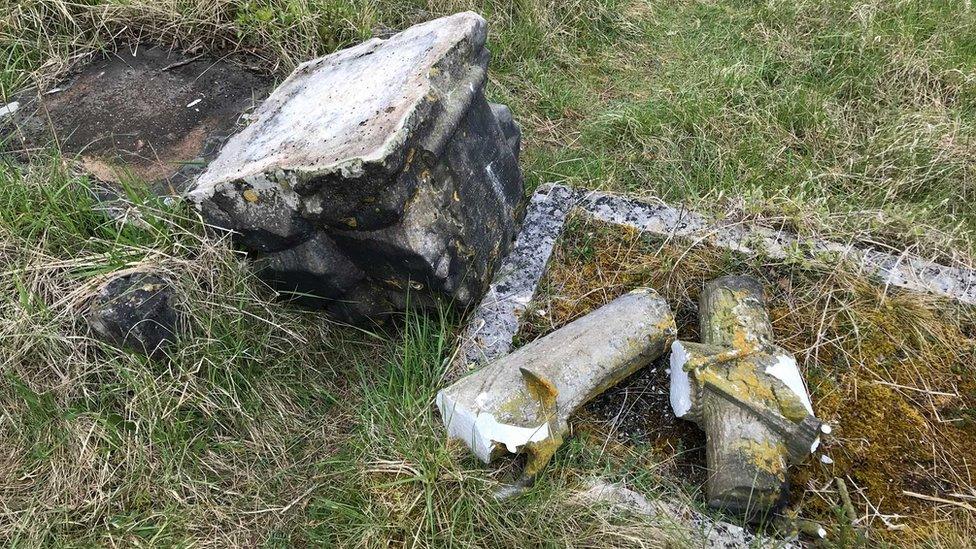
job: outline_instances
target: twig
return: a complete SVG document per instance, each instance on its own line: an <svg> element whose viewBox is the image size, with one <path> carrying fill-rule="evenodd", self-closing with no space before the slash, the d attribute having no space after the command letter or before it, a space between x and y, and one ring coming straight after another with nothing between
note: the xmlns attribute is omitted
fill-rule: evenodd
<svg viewBox="0 0 976 549"><path fill-rule="evenodd" d="M904 389L937 396L942 396L959 397L959 395L955 393L951 393L929 390L885 381L877 380L873 383L897 388Z"/></svg>
<svg viewBox="0 0 976 549"><path fill-rule="evenodd" d="M931 496L909 491L903 491L902 494L919 499L932 502L948 504L960 507L976 513L976 507L964 502L946 499L934 496Z"/></svg>
<svg viewBox="0 0 976 549"><path fill-rule="evenodd" d="M845 514L846 517L852 526L856 520L856 513L851 500L845 481L839 477L835 477L835 481Z"/></svg>
<svg viewBox="0 0 976 549"><path fill-rule="evenodd" d="M189 64L203 57L203 54L195 55L197 56L173 63L159 70L163 72L173 69Z"/></svg>

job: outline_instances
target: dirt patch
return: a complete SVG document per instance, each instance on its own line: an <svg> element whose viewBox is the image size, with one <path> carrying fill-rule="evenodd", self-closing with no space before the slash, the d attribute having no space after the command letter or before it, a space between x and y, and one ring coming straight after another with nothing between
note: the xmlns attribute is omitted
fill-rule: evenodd
<svg viewBox="0 0 976 549"><path fill-rule="evenodd" d="M689 422L680 420L671 412L669 396L670 379L668 372L669 365L667 358L661 358L602 395L586 406L581 417L588 423L598 425L618 442L652 446L657 454L667 458L668 468L684 480L694 483L703 483L708 475L705 467L704 432Z"/></svg>
<svg viewBox="0 0 976 549"><path fill-rule="evenodd" d="M241 65L237 61L206 56L189 56L159 48L141 47L133 51L116 52L78 69L58 87L18 97L24 105L3 131L13 136L8 146L23 152L54 145L66 155L78 158L83 169L99 180L116 183L130 180L150 182L160 192L179 192L191 176L213 157L227 137L237 129L242 113L251 109L270 92L273 80L270 76Z"/></svg>

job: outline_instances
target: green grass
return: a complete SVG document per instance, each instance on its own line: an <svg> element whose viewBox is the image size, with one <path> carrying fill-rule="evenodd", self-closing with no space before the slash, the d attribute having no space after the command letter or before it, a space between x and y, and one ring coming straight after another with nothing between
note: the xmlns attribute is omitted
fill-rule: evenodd
<svg viewBox="0 0 976 549"><path fill-rule="evenodd" d="M0 538L5 545L298 545L371 546L654 545L681 536L643 518L619 521L567 498L583 479L598 475L685 499L672 480L655 474L661 456L641 446L607 453L599 436L580 435L566 444L539 484L515 501L496 503L490 493L511 471L482 467L459 448L445 444L431 404L452 347L456 318L412 313L384 331L365 332L329 323L317 315L279 305L228 244L206 238L193 212L130 192L144 223L119 227L96 212L85 179L72 175L54 151L35 155L27 166L0 163ZM284 76L297 62L443 14L473 8L490 20L490 97L510 104L524 131L523 167L530 189L546 181L652 195L718 215L758 219L801 232L916 249L932 257L970 259L976 251L976 18L968 2L936 2L540 0L392 0L0 0L0 98L34 85L50 85L71 64L96 51L143 40L220 52L240 48L258 55L267 69ZM103 346L88 338L82 316L89 293L112 271L149 265L172 275L185 299L193 327L169 359L156 363Z"/></svg>
<svg viewBox="0 0 976 549"><path fill-rule="evenodd" d="M551 474L514 502L497 503L490 494L512 471L484 469L456 445L447 446L432 404L452 346L453 323L447 315L407 313L385 331L366 331L330 324L316 314L278 305L227 242L209 241L182 207L164 208L149 198L132 197L146 228L119 225L92 211L87 181L67 176L55 156L50 165L34 165L25 173L11 167L0 176L0 252L3 258L0 345L4 351L0 387L5 512L0 513L0 537L6 545L293 545L376 546L511 545L560 546L584 540L610 546L637 536L655 538L664 527L639 518L621 525L606 521L598 509L578 508L566 496L578 477L601 472L619 476L620 465L598 455L599 445L569 444ZM176 280L192 327L164 361L151 361L89 340L80 317L92 289L108 272L150 264ZM663 486L650 472L638 472L629 479L647 486ZM508 513L511 505L524 506L521 513Z"/></svg>

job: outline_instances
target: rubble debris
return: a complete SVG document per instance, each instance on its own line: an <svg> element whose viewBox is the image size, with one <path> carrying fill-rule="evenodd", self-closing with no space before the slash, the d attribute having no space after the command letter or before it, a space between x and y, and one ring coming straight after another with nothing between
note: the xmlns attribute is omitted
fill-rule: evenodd
<svg viewBox="0 0 976 549"><path fill-rule="evenodd" d="M772 326L765 306L762 286L750 277L726 276L708 283L701 294L699 305L701 343L677 341L671 346L671 403L675 414L698 424L706 433L706 459L710 474L706 484L708 505L752 519L762 518L784 503L787 495L787 465L801 462L818 447L821 433L829 432L829 427L816 418L796 361L789 353L774 344Z"/></svg>
<svg viewBox="0 0 976 549"><path fill-rule="evenodd" d="M717 549L749 547L790 549L800 546L792 539L782 540L754 534L741 527L724 521L718 521L688 506L677 502L660 499L648 500L645 496L618 483L611 483L601 479L594 479L587 482L585 488L575 494L575 498L581 503L589 505L605 505L615 512L633 513L650 517L663 526L670 527L677 538L688 542L689 546L705 549Z"/></svg>
<svg viewBox="0 0 976 549"><path fill-rule="evenodd" d="M523 223L512 250L503 260L492 282L479 305L469 318L459 349L446 377L447 382L453 381L486 363L510 352L514 335L518 330L521 317L533 297L539 282L543 276L550 256L575 198L575 194L570 188L559 185L545 185L536 191L529 202Z"/></svg>
<svg viewBox="0 0 976 549"><path fill-rule="evenodd" d="M236 131L239 117L269 92L273 81L271 77L239 65L233 55L219 58L200 55L191 59L173 50L157 47L139 47L134 53L122 52L100 58L78 69L55 89L46 91L34 90L19 94L20 109L0 131L11 137L4 146L12 152L22 154L55 144L65 157L77 159L80 169L100 181L110 185L134 180L149 183L152 191L161 195L180 193L213 157L230 134ZM185 108L190 102L206 97L192 109Z"/></svg>
<svg viewBox="0 0 976 549"><path fill-rule="evenodd" d="M496 360L439 392L436 401L449 436L463 441L484 464L504 453L529 453L529 459L523 474L531 479L551 458L568 428L568 418L582 405L663 354L674 340L676 333L675 321L667 302L652 289L636 289L585 316Z"/></svg>
<svg viewBox="0 0 976 549"><path fill-rule="evenodd" d="M303 264L311 249L276 261L294 275L280 290L318 297L327 312L340 303L346 314L371 316L377 308L400 309L409 301L423 306L440 302L463 309L481 298L498 264L510 249L522 212L523 182L512 145L518 143L518 132L507 118L500 125L497 114L506 115L508 110L490 106L483 95L489 54L485 47L486 23L478 14L466 12L417 25L385 40L376 39L300 65L253 114L254 121L230 141L188 194L212 225L234 231L238 243L252 255L278 254L313 241L351 262L363 276L337 279L319 269L319 262Z"/></svg>
<svg viewBox="0 0 976 549"><path fill-rule="evenodd" d="M108 281L97 291L87 318L92 331L107 343L117 347L155 357L176 340L180 314L174 306L175 298L173 287L160 276L149 272L139 271L116 276Z"/></svg>

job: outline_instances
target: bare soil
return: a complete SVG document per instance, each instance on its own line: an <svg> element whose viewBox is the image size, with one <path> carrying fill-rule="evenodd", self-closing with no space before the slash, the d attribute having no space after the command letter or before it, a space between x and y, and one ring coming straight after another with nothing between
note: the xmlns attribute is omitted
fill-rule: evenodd
<svg viewBox="0 0 976 549"><path fill-rule="evenodd" d="M669 365L667 357L662 357L647 367L640 370L620 384L602 394L584 408L586 421L599 424L619 442L653 446L659 455L669 457L680 478L689 482L699 484L704 482L707 476L705 465L705 434L692 423L677 418L671 410L669 395L670 388Z"/></svg>
<svg viewBox="0 0 976 549"><path fill-rule="evenodd" d="M190 176L212 158L226 139L238 126L242 113L252 108L270 92L274 80L271 76L242 65L236 59L189 55L154 47L139 47L132 51L118 51L79 68L64 82L49 90L37 90L20 98L23 104L13 127L5 128L16 137L12 141L23 152L54 145L66 155L76 157L83 170L101 181L118 183L132 178L150 183L160 192L178 193Z"/></svg>

